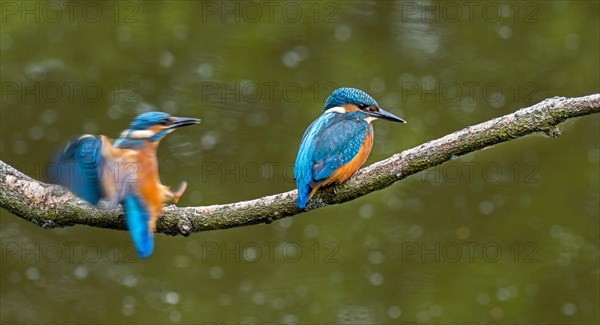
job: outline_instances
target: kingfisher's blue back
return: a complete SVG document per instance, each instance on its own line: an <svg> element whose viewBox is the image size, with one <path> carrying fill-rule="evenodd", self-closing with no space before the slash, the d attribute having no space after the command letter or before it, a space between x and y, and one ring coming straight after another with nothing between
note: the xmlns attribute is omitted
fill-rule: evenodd
<svg viewBox="0 0 600 325"><path fill-rule="evenodd" d="M187 187L184 181L177 192L172 192L165 186L160 183L156 155L156 149L160 140L176 128L199 123L198 119L173 117L168 114L160 112L149 112L137 116L127 130L123 131L120 138L113 143L105 136L84 135L69 143L64 150L55 156L53 160L57 173L49 176L50 180L67 187L76 195L92 204L96 204L102 198L115 205L121 203L124 210L126 223L139 256L144 259L153 252L153 233L155 232L156 220L165 201L177 202Z"/></svg>
<svg viewBox="0 0 600 325"><path fill-rule="evenodd" d="M333 91L326 101L322 113L309 127L303 135L294 167L294 174L298 192L297 206L303 209L319 188L334 183L340 183L345 181L358 170L366 160L372 147L373 135L372 121L379 118L385 119L397 122L405 121L381 109L373 98L360 90L352 88L340 88Z"/></svg>

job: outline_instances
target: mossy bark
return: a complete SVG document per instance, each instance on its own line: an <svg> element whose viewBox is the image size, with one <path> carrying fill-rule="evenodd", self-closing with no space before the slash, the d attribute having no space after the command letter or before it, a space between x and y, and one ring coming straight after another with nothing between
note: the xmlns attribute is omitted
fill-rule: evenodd
<svg viewBox="0 0 600 325"><path fill-rule="evenodd" d="M173 235L188 235L195 232L236 227L269 222L329 205L346 202L387 187L406 177L465 154L530 134L541 132L553 138L560 136L558 125L568 119L600 112L600 93L588 96L573 98L555 97L508 115L469 127L394 155L360 170L345 183L319 191L309 203L306 210L300 210L295 206L296 190L252 200L222 205L195 207L165 207L157 225L157 232ZM78 224L113 229L126 229L121 209L108 209L91 206L59 186L46 184L32 179L0 160L0 206L10 212L41 227L48 228L70 226Z"/></svg>

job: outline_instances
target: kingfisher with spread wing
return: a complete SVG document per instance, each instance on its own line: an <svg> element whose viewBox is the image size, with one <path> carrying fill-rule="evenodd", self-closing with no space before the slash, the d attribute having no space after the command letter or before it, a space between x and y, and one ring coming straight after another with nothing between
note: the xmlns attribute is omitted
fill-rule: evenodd
<svg viewBox="0 0 600 325"><path fill-rule="evenodd" d="M326 101L322 113L309 127L305 132L302 139L294 167L294 175L298 190L297 207L303 209L319 188L335 183L342 183L352 176L364 163L370 153L373 142L373 133L372 120L383 119L395 122L406 123L403 119L381 109L375 100L363 91L353 88L340 88L333 91Z"/></svg>
<svg viewBox="0 0 600 325"><path fill-rule="evenodd" d="M158 163L156 153L160 140L177 128L200 123L200 119L192 118L173 117L163 112L148 112L139 115L134 119L129 128L121 133L120 138L112 142L105 136L84 135L70 142L53 160L57 167L57 174L49 177L55 182L66 187L76 195L92 204L97 204L101 199L107 200L115 205L122 204L128 229L131 235L139 257L144 258L150 255L153 251L156 222L164 203L168 201L177 203L187 186L187 182L183 182L177 191L173 192L167 187L161 184L158 172Z"/></svg>

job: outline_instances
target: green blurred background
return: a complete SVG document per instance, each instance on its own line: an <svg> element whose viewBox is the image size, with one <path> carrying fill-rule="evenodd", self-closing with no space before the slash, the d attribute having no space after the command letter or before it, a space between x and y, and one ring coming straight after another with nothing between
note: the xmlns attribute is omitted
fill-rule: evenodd
<svg viewBox="0 0 600 325"><path fill-rule="evenodd" d="M300 138L307 126L317 117L329 92L339 86L357 87L370 93L384 108L408 120L406 125L376 122L376 139L368 164L462 128L500 116L554 96L580 96L599 92L599 2L595 1L491 2L382 1L222 2L183 1L125 2L63 2L3 1L0 40L1 105L0 158L38 180L44 178L46 159L69 138L80 133L100 133L116 138L136 114L153 109L203 119L202 124L177 131L162 142L159 155L162 182L175 188L183 179L190 183L180 207L235 202L293 189L292 168ZM590 324L599 322L599 117L595 115L564 123L558 140L538 134L473 153L346 204L328 207L269 224L195 234L187 238L157 235L155 253L145 261L135 259L127 232L85 227L45 230L0 209L0 239L2 244L0 321L4 323L230 323L427 323L468 322Z"/></svg>

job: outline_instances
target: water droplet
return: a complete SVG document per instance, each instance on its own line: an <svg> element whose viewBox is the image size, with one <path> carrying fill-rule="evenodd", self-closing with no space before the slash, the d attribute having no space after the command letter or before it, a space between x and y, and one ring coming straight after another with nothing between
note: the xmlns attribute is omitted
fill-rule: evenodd
<svg viewBox="0 0 600 325"><path fill-rule="evenodd" d="M565 37L565 48L572 51L576 51L579 49L580 45L580 39L579 35L575 34L570 34Z"/></svg>
<svg viewBox="0 0 600 325"><path fill-rule="evenodd" d="M29 267L26 271L25 276L26 274L27 279L32 280L36 280L40 278L40 274L39 270L35 267Z"/></svg>
<svg viewBox="0 0 600 325"><path fill-rule="evenodd" d="M310 53L310 52L307 47L303 46L296 46L294 49L294 50L298 55L301 61L303 61L307 59L309 57Z"/></svg>
<svg viewBox="0 0 600 325"><path fill-rule="evenodd" d="M171 321L176 323L181 321L182 316L180 312L175 310L174 310L170 312L169 317L169 318Z"/></svg>
<svg viewBox="0 0 600 325"><path fill-rule="evenodd" d="M374 286L378 286L384 283L384 279L383 275L377 272L375 272L371 274L369 278L370 283L374 285Z"/></svg>
<svg viewBox="0 0 600 325"><path fill-rule="evenodd" d="M416 317L418 322L427 323L429 322L430 318L429 313L426 311L419 311Z"/></svg>
<svg viewBox="0 0 600 325"><path fill-rule="evenodd" d="M468 239L470 236L470 228L465 226L462 226L457 229L456 234L459 239L464 240Z"/></svg>
<svg viewBox="0 0 600 325"><path fill-rule="evenodd" d="M388 316L389 314L390 318L395 319L399 318L401 316L402 312L400 308L401 307L395 306L391 306L388 310Z"/></svg>
<svg viewBox="0 0 600 325"><path fill-rule="evenodd" d="M494 319L501 319L504 315L504 311L502 308L498 307L495 307L491 309L490 314Z"/></svg>
<svg viewBox="0 0 600 325"><path fill-rule="evenodd" d="M166 51L164 52L162 52L159 59L159 64L164 67L167 68L171 67L173 64L175 60L175 56L170 52Z"/></svg>
<svg viewBox="0 0 600 325"><path fill-rule="evenodd" d="M223 294L219 296L219 305L224 306L229 306L233 302L233 298L229 295Z"/></svg>
<svg viewBox="0 0 600 325"><path fill-rule="evenodd" d="M316 225L310 224L311 225L307 225L304 230L304 236L308 238L314 238L318 236L319 234L319 229Z"/></svg>
<svg viewBox="0 0 600 325"><path fill-rule="evenodd" d="M350 27L347 25L343 24L338 26L337 26L334 33L336 39L341 42L344 42L350 39L352 35L352 31Z"/></svg>
<svg viewBox="0 0 600 325"><path fill-rule="evenodd" d="M293 224L293 219L291 218L283 218L285 219L280 219L277 223L278 226L285 229L290 228Z"/></svg>
<svg viewBox="0 0 600 325"><path fill-rule="evenodd" d="M116 31L116 37L119 42L124 43L129 42L131 38L131 29L127 26L119 26Z"/></svg>
<svg viewBox="0 0 600 325"><path fill-rule="evenodd" d="M95 134L98 130L97 124L96 123L91 121L86 121L82 126L83 132L89 134Z"/></svg>
<svg viewBox="0 0 600 325"><path fill-rule="evenodd" d="M164 302L171 305L175 305L179 303L180 297L178 293L174 292L166 292L162 297Z"/></svg>
<svg viewBox="0 0 600 325"><path fill-rule="evenodd" d="M293 51L287 51L289 52L285 52L282 56L282 62L284 66L292 68L297 66L300 63L301 59L300 55L297 52Z"/></svg>
<svg viewBox="0 0 600 325"><path fill-rule="evenodd" d="M509 299L510 297L510 291L506 288L499 288L496 293L496 298L501 301L505 301Z"/></svg>
<svg viewBox="0 0 600 325"><path fill-rule="evenodd" d="M252 246L249 246L245 247L243 252L243 256L246 261L255 262L256 262L259 255L258 256L258 252L256 248Z"/></svg>
<svg viewBox="0 0 600 325"><path fill-rule="evenodd" d="M492 202L488 200L483 200L485 201L480 202L479 207L480 212L487 215L491 214L494 210L495 207L494 206L493 202Z"/></svg>
<svg viewBox="0 0 600 325"><path fill-rule="evenodd" d="M176 39L181 40L186 40L188 37L188 30L189 30L187 26L183 24L177 24L173 29L173 34Z"/></svg>
<svg viewBox="0 0 600 325"><path fill-rule="evenodd" d="M77 266L74 271L74 276L78 279L84 279L86 278L88 274L88 270L86 266Z"/></svg>
<svg viewBox="0 0 600 325"><path fill-rule="evenodd" d="M223 268L218 266L215 266L210 268L209 273L210 277L214 279L219 279L223 277L224 272Z"/></svg>
<svg viewBox="0 0 600 325"><path fill-rule="evenodd" d="M558 260L558 264L562 266L566 266L570 264L571 260L571 259L570 255L564 253L560 253L557 259Z"/></svg>
<svg viewBox="0 0 600 325"><path fill-rule="evenodd" d="M190 259L185 255L178 255L180 256L176 256L173 262L174 266L180 268L185 268L189 267L190 263Z"/></svg>
<svg viewBox="0 0 600 325"><path fill-rule="evenodd" d="M131 288L136 286L138 282L138 278L134 275L127 275L123 278L122 283L122 284L126 286Z"/></svg>
<svg viewBox="0 0 600 325"><path fill-rule="evenodd" d="M418 238L422 236L423 232L424 232L422 227L418 225L413 225L409 230L409 235L413 238Z"/></svg>
<svg viewBox="0 0 600 325"><path fill-rule="evenodd" d="M133 306L127 305L123 305L121 308L121 313L125 316L131 316L135 313L135 309Z"/></svg>
<svg viewBox="0 0 600 325"><path fill-rule="evenodd" d="M587 159L592 163L596 164L600 163L600 150L596 148L592 148L594 149L589 149L587 153Z"/></svg>
<svg viewBox="0 0 600 325"><path fill-rule="evenodd" d="M378 251L373 251L369 253L368 258L369 262L370 262L373 264L382 264L385 260L385 256L382 252Z"/></svg>
<svg viewBox="0 0 600 325"><path fill-rule="evenodd" d="M571 316L575 314L577 310L577 308L575 304L571 303L566 303L562 306L561 310L564 315Z"/></svg>
<svg viewBox="0 0 600 325"><path fill-rule="evenodd" d="M216 144L218 142L217 137L217 135L213 132L208 132L202 136L201 141L201 145L205 150L209 150L213 148Z"/></svg>
<svg viewBox="0 0 600 325"><path fill-rule="evenodd" d="M44 123L48 125L49 125L53 124L56 120L57 119L57 115L55 111L50 109L45 109L39 116L40 120Z"/></svg>
<svg viewBox="0 0 600 325"><path fill-rule="evenodd" d="M421 81L423 89L436 89L441 86L437 83L437 79L435 76L431 75L426 75L422 77L421 76Z"/></svg>
<svg viewBox="0 0 600 325"><path fill-rule="evenodd" d="M265 295L261 292L255 292L252 296L252 302L257 305L261 305L264 304L265 300Z"/></svg>
<svg viewBox="0 0 600 325"><path fill-rule="evenodd" d="M364 219L369 219L373 216L374 212L374 208L373 205L369 204L363 204L359 209L359 216Z"/></svg>
<svg viewBox="0 0 600 325"><path fill-rule="evenodd" d="M199 76L200 78L205 79L209 79L212 77L213 73L213 69L211 64L207 63L201 63L196 70L196 72Z"/></svg>
<svg viewBox="0 0 600 325"><path fill-rule="evenodd" d="M486 305L489 304L490 300L490 295L484 292L480 292L477 296L476 299L478 303L482 305Z"/></svg>
<svg viewBox="0 0 600 325"><path fill-rule="evenodd" d="M404 73L400 75L399 80L400 86L404 86L404 84L409 83L414 83L415 81L415 76L409 73Z"/></svg>
<svg viewBox="0 0 600 325"><path fill-rule="evenodd" d="M298 318L296 315L290 314L286 314L282 316L282 323L287 324L294 324L298 323Z"/></svg>
<svg viewBox="0 0 600 325"><path fill-rule="evenodd" d="M491 93L486 96L489 98L487 98L491 106L495 108L501 108L505 105L506 101L505 97L504 96L501 92L489 92Z"/></svg>
<svg viewBox="0 0 600 325"><path fill-rule="evenodd" d="M252 290L253 286L253 284L251 280L245 279L246 280L242 280L240 284L240 290L244 292L249 292Z"/></svg>
<svg viewBox="0 0 600 325"><path fill-rule="evenodd" d="M563 228L559 225L552 225L550 229L550 233L551 237L555 238L559 238L563 236L565 232Z"/></svg>
<svg viewBox="0 0 600 325"><path fill-rule="evenodd" d="M498 31L498 35L503 39L507 39L511 37L512 35L512 31L511 27L504 25L505 26L501 26Z"/></svg>
<svg viewBox="0 0 600 325"><path fill-rule="evenodd" d="M22 140L17 140L13 142L13 152L19 155L23 155L23 154L27 153L28 149L28 144L26 141Z"/></svg>

